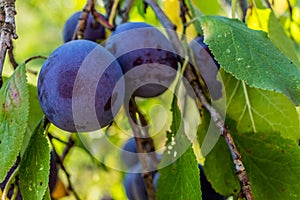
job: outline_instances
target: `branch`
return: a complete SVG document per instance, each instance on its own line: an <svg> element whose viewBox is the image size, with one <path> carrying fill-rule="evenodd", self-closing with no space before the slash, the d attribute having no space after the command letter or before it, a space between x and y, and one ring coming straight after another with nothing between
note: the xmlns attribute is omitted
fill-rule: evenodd
<svg viewBox="0 0 300 200"><path fill-rule="evenodd" d="M64 157L59 156L57 153L55 146L52 141L51 136L49 141L53 149L53 151L61 168L65 174L67 178L68 184L68 189L73 192L74 196L76 200L80 200L80 198L76 191L75 190L71 181L70 176L70 175L66 169L63 163L63 161Z"/></svg>
<svg viewBox="0 0 300 200"><path fill-rule="evenodd" d="M239 4L242 12L242 21L245 22L247 12L248 6L247 0L239 0Z"/></svg>
<svg viewBox="0 0 300 200"><path fill-rule="evenodd" d="M87 21L89 13L93 10L94 4L94 0L87 0L87 2L81 13L80 18L79 17L78 23L74 32L74 34L72 40L81 39L84 37L84 32L86 28Z"/></svg>
<svg viewBox="0 0 300 200"><path fill-rule="evenodd" d="M129 17L129 13L134 4L134 0L126 0L125 2L122 10L119 10L118 14L121 16L122 20L122 22L120 23L124 23L128 21Z"/></svg>
<svg viewBox="0 0 300 200"><path fill-rule="evenodd" d="M10 42L10 48L8 49L8 53L10 62L12 65L14 69L16 69L18 65L18 64L15 59L13 52L13 44L11 40Z"/></svg>
<svg viewBox="0 0 300 200"><path fill-rule="evenodd" d="M234 141L231 135L229 130L221 116L208 102L205 96L202 91L201 86L198 81L197 76L192 70L192 66L188 65L185 70L184 75L190 83L194 90L198 98L202 104L209 112L212 118L219 129L221 136L223 136L231 153L237 176L239 179L242 189L242 191L247 200L252 200L253 198L251 186L241 159L241 155L235 146ZM184 49L180 42L178 37L175 31L175 27L172 23L167 17L156 2L153 0L144 0L147 4L151 6L156 15L166 30L172 45L177 51L180 55L184 55Z"/></svg>
<svg viewBox="0 0 300 200"><path fill-rule="evenodd" d="M10 48L11 40L11 38L17 39L18 37L16 33L15 26L15 13L16 15L15 6L15 0L0 0L0 25L1 29L0 40L0 89L2 86L3 81L2 79L2 75L3 67L7 50Z"/></svg>
<svg viewBox="0 0 300 200"><path fill-rule="evenodd" d="M197 96L200 100L202 104L209 112L212 118L216 125L220 130L220 134L224 137L231 154L235 167L235 171L239 179L240 183L242 187L242 191L245 196L247 200L251 200L253 199L251 186L244 166L242 161L242 157L237 148L232 137L229 129L220 115L208 102L205 97L200 88L195 85L193 87Z"/></svg>
<svg viewBox="0 0 300 200"><path fill-rule="evenodd" d="M97 12L96 8L95 10L93 6L91 13L92 11L92 14L95 20L98 22L106 28L110 30L113 30L115 27L109 23L105 17L98 12Z"/></svg>
<svg viewBox="0 0 300 200"><path fill-rule="evenodd" d="M112 7L114 3L114 0L103 0L104 5L106 12L106 16L108 19L111 14Z"/></svg>
<svg viewBox="0 0 300 200"><path fill-rule="evenodd" d="M148 155L144 153L150 153L153 164L156 170L158 164L158 160L155 153L155 149L153 141L148 132L148 124L145 118L141 112L139 111L135 101L132 97L129 102L129 112L125 112L130 115L128 116L134 135L137 146L137 148L139 159L141 163L142 169L142 173L146 186L146 188L149 200L155 200L156 196L154 187L153 182L153 178L150 165L148 162L147 156ZM137 124L141 124L143 126L142 128Z"/></svg>

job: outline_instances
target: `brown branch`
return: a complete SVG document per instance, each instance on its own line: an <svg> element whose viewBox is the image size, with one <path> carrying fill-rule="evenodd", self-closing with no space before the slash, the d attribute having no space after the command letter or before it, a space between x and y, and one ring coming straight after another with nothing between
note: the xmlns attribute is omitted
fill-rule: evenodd
<svg viewBox="0 0 300 200"><path fill-rule="evenodd" d="M106 17L109 18L111 14L111 12L114 2L114 0L103 0L105 9L106 11Z"/></svg>
<svg viewBox="0 0 300 200"><path fill-rule="evenodd" d="M180 17L183 25L185 26L186 22L187 22L186 17L187 14L191 19L191 15L190 17L188 12L189 10L184 0L179 0L180 10Z"/></svg>
<svg viewBox="0 0 300 200"><path fill-rule="evenodd" d="M149 134L148 130L148 126L149 126L147 121L145 117L142 113L138 108L135 102L136 101L132 101L134 109L134 110L137 114L141 123L141 124L143 127L144 139L144 143L143 141L144 146L147 151L148 154L149 152L152 160L152 166L153 164L154 168L158 168L157 167L159 163L159 159L158 161L155 151L155 148L154 143L152 139Z"/></svg>
<svg viewBox="0 0 300 200"><path fill-rule="evenodd" d="M54 153L61 168L65 174L68 182L68 189L73 193L76 200L80 200L80 198L76 191L75 190L71 181L71 179L70 175L66 169L64 165L63 160L65 158L63 158L57 154L57 152L52 140L50 136L50 140L49 140L52 147Z"/></svg>
<svg viewBox="0 0 300 200"><path fill-rule="evenodd" d="M8 54L10 62L12 65L15 70L18 66L18 64L15 59L13 51L13 46L14 48L12 41L10 41L10 48L8 50Z"/></svg>
<svg viewBox="0 0 300 200"><path fill-rule="evenodd" d="M219 129L221 134L224 138L231 153L237 176L239 179L242 189L242 191L247 200L252 200L253 198L251 186L241 159L241 155L235 146L234 141L231 135L229 130L221 116L208 102L205 96L202 91L201 86L198 81L196 76L193 71L191 66L189 64L186 68L184 75L190 83L193 88L195 92L197 97L202 104L209 112L212 118ZM172 44L177 51L179 55L183 55L184 49L180 42L178 37L175 31L174 26L154 0L144 0L147 4L151 6L163 26L166 30L170 40Z"/></svg>
<svg viewBox="0 0 300 200"><path fill-rule="evenodd" d="M247 200L252 200L253 198L252 194L252 190L249 179L248 179L245 168L242 161L242 157L237 148L232 137L229 129L226 125L224 121L218 112L209 104L201 90L197 85L194 85L193 87L195 91L197 96L200 100L202 104L209 112L213 120L220 131L220 133L224 138L231 153L232 158L235 166L235 171L242 187L242 191L245 196Z"/></svg>
<svg viewBox="0 0 300 200"><path fill-rule="evenodd" d="M121 17L122 18L122 22L120 23L124 23L128 21L129 17L129 15L130 11L134 4L134 0L126 0L126 2L124 4L123 9L119 9L119 12L118 13Z"/></svg>
<svg viewBox="0 0 300 200"><path fill-rule="evenodd" d="M70 135L67 143L65 148L64 148L63 152L61 156L61 160L64 161L65 158L70 151L73 146L75 145L75 141L72 139L72 135Z"/></svg>
<svg viewBox="0 0 300 200"><path fill-rule="evenodd" d="M144 181L146 185L146 188L149 200L155 200L156 196L154 187L153 182L153 172L152 174L153 169L148 162L147 155L146 153L150 153L154 168L156 169L157 168L158 160L155 153L155 149L153 141L148 132L148 124L145 118L141 112L139 111L135 101L132 97L129 101L129 108L128 112L125 112L130 116L128 116L134 135L137 146L137 148L139 159L141 163L142 169L142 173ZM139 123L143 126L142 128L138 125Z"/></svg>
<svg viewBox="0 0 300 200"><path fill-rule="evenodd" d="M15 17L16 13L15 8L15 0L0 0L0 24L1 28L0 41L0 89L2 86L2 74L5 58L7 51L10 47L11 42L11 38L17 39L18 37L16 33L15 26Z"/></svg>
<svg viewBox="0 0 300 200"><path fill-rule="evenodd" d="M97 11L96 9L92 8L92 11L91 11L94 18L94 19L106 28L110 30L113 30L115 27L113 25L109 24L109 23L105 17L98 12Z"/></svg>
<svg viewBox="0 0 300 200"><path fill-rule="evenodd" d="M80 17L78 21L78 23L74 32L74 34L72 40L80 39L84 38L84 30L85 32L88 16L89 14L94 7L94 0L87 0L87 2L81 13Z"/></svg>

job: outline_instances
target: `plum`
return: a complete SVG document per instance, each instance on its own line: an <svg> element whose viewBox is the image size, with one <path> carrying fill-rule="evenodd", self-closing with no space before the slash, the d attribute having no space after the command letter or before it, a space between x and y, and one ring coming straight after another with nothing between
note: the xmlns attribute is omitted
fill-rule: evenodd
<svg viewBox="0 0 300 200"><path fill-rule="evenodd" d="M124 183L126 194L129 200L141 200L148 199L148 197L145 184L141 173L128 173L125 175L124 182Z"/></svg>
<svg viewBox="0 0 300 200"><path fill-rule="evenodd" d="M58 170L57 163L58 163L56 155L52 150L50 153L50 168L49 181L48 186L49 184L50 194L54 191L54 190L56 186L58 178Z"/></svg>
<svg viewBox="0 0 300 200"><path fill-rule="evenodd" d="M75 40L64 44L57 48L48 58L42 66L38 79L38 98L42 109L45 115L49 120L52 123L63 130L73 132L94 131L108 125L113 120L114 116L118 111L122 105L124 90L124 81L122 78L122 71L120 66L113 55L100 45L94 42L86 40Z"/></svg>
<svg viewBox="0 0 300 200"><path fill-rule="evenodd" d="M193 52L194 57L196 66L205 82L210 94L212 98L212 99L216 100L220 98L222 95L222 86L220 82L216 79L220 65L219 64L215 59L213 55L206 44L204 42L204 37L203 36L199 37L198 37L191 41L190 45L189 45Z"/></svg>
<svg viewBox="0 0 300 200"><path fill-rule="evenodd" d="M121 158L124 164L125 164L127 168L129 168L135 165L139 162L138 154L137 153L137 149L134 136L126 142L122 148Z"/></svg>
<svg viewBox="0 0 300 200"><path fill-rule="evenodd" d="M105 28L100 23L96 22L94 22L93 17L93 16L90 12L88 16L86 28L84 34L84 39L96 42L102 40L106 38L105 33ZM77 24L81 14L81 11L74 13L65 23L63 30L63 40L65 43L72 40L73 36L77 26ZM99 13L100 15L104 17L103 15Z"/></svg>
<svg viewBox="0 0 300 200"><path fill-rule="evenodd" d="M148 193L147 195L146 185L144 181L142 173L140 173L142 171L140 163L138 163L138 164L132 167L131 170L132 172L127 173L124 178L124 182L123 183L125 188L126 194L129 200L143 200L148 199ZM158 173L157 172L153 172L152 175L154 186L155 190L157 186L157 180L155 183L155 177L156 177ZM138 172L140 172L139 173L135 173Z"/></svg>
<svg viewBox="0 0 300 200"><path fill-rule="evenodd" d="M106 42L106 47L118 60L125 75L126 86L126 95L130 96L149 97L154 97L163 93L170 85L173 81L176 75L178 64L177 57L172 46L166 37L156 28L144 22L128 22L123 24L118 25Z"/></svg>

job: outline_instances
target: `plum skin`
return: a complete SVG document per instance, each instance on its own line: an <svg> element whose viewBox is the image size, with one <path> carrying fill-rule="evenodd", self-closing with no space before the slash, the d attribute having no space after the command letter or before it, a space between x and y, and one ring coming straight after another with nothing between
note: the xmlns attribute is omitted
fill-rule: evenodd
<svg viewBox="0 0 300 200"><path fill-rule="evenodd" d="M214 100L218 100L222 95L222 84L217 80L217 76L220 66L218 62L215 59L207 44L204 43L204 37L200 36L191 41L189 45L191 49L193 52L194 57L196 66L203 79L205 82L211 97Z"/></svg>
<svg viewBox="0 0 300 200"><path fill-rule="evenodd" d="M111 110L112 104L117 111L121 106L121 101L115 101L114 96L122 95L122 90L117 90L117 93L112 93L116 84L122 76L122 71L120 65L116 62L114 57L103 47L94 42L86 40L75 40L62 45L52 52L42 67L38 79L38 97L42 110L49 121L61 129L67 131L72 132L95 131L109 124L113 119L113 114ZM89 115L80 118L80 120L74 121L76 116L74 112L83 112L91 106L96 112L96 120L98 125L91 124L91 116ZM89 69L84 77L81 72L82 85L74 89L74 84L80 70ZM88 84L97 84L97 87L93 93L86 91L79 91L79 89L83 90L87 89ZM104 60L113 60L109 66L101 66ZM86 99L91 99L94 98L95 105L90 105ZM104 71L100 78L95 75L100 70ZM74 101L78 102L81 104L74 107Z"/></svg>
<svg viewBox="0 0 300 200"><path fill-rule="evenodd" d="M123 182L123 184L125 188L126 194L129 200L141 200L148 199L148 193L147 195L146 185L144 181L142 173L134 173L137 172L142 171L141 164L139 163L137 164L130 169L135 172L130 172L125 175ZM153 172L152 175L152 176L154 187L155 190L157 187L157 180L159 175L157 172Z"/></svg>
<svg viewBox="0 0 300 200"><path fill-rule="evenodd" d="M96 42L98 41L106 38L104 26L97 22L93 23L93 16L90 12L88 18L86 28L84 34L84 39ZM77 24L81 14L81 11L78 11L69 17L67 21L65 22L63 30L63 40L65 43L72 40L74 33L76 29ZM100 15L104 17L103 15L99 13Z"/></svg>
<svg viewBox="0 0 300 200"><path fill-rule="evenodd" d="M128 139L122 148L121 157L122 160L125 165L128 169L132 167L138 163L139 163L139 157L138 159L137 149L134 136L133 138L132 136L130 139Z"/></svg>
<svg viewBox="0 0 300 200"><path fill-rule="evenodd" d="M106 42L106 48L114 55L115 55L122 68L127 86L126 91L130 95L141 97L154 97L163 93L175 79L178 62L174 49L166 37L156 28L144 22L127 22L116 27L115 31L111 35ZM130 91L133 87L136 91Z"/></svg>

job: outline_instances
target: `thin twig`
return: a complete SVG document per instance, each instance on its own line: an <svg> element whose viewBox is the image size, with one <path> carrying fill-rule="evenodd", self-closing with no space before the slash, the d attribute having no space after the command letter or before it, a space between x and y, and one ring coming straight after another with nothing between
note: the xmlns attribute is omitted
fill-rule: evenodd
<svg viewBox="0 0 300 200"><path fill-rule="evenodd" d="M232 137L229 129L226 125L224 121L218 112L209 104L201 90L197 85L194 85L193 87L195 91L197 96L200 100L202 104L209 112L211 116L211 117L220 131L220 134L224 137L228 147L231 153L232 158L235 165L235 171L240 181L242 188L243 193L245 196L247 200L253 199L251 186L248 178L246 172L245 168L241 159L242 157L237 148Z"/></svg>
<svg viewBox="0 0 300 200"><path fill-rule="evenodd" d="M16 13L15 8L15 0L0 0L0 24L1 28L0 41L0 89L2 86L3 81L2 78L2 74L5 58L7 51L10 47L11 42L11 38L17 39L18 37L16 33L15 26L15 17Z"/></svg>
<svg viewBox="0 0 300 200"><path fill-rule="evenodd" d="M63 163L63 159L58 155L54 144L53 143L51 139L50 142L50 143L53 149L53 151L61 168L65 174L68 182L68 189L73 193L76 200L80 200L80 198L76 191L75 190L71 181L70 175L66 169Z"/></svg>
<svg viewBox="0 0 300 200"><path fill-rule="evenodd" d="M269 1L267 0L265 0L265 2L268 8L272 10L272 7Z"/></svg>
<svg viewBox="0 0 300 200"><path fill-rule="evenodd" d="M137 148L139 159L141 163L142 169L142 174L146 185L146 189L148 196L149 200L155 200L156 196L154 187L153 182L153 176L152 178L153 173L150 171L152 170L149 163L148 164L147 154L145 153L150 153L151 157L152 158L154 162L153 164L156 169L158 161L155 154L155 150L152 138L149 135L147 129L148 124L146 120L142 114L138 109L135 101L132 97L129 102L129 108L128 112L125 112L130 116L128 116L134 135L137 146ZM143 126L143 130L139 126L139 119L142 126Z"/></svg>
<svg viewBox="0 0 300 200"><path fill-rule="evenodd" d="M10 41L10 48L8 49L8 53L10 62L12 65L15 70L18 66L18 64L15 59L13 51L13 46L14 48L12 41Z"/></svg>
<svg viewBox="0 0 300 200"><path fill-rule="evenodd" d="M183 25L186 24L187 20L186 19L186 14L188 10L187 6L186 6L184 1L183 0L179 0L180 8L180 17Z"/></svg>
<svg viewBox="0 0 300 200"><path fill-rule="evenodd" d="M95 20L106 28L110 30L113 30L115 27L109 23L105 17L98 12L97 11L94 7L92 10L93 11L91 11Z"/></svg>
<svg viewBox="0 0 300 200"><path fill-rule="evenodd" d="M144 147L147 151L147 153L150 153L151 158L153 167L156 169L159 163L159 159L158 161L155 151L155 148L154 143L152 139L149 134L148 129L148 123L145 117L142 113L138 108L134 100L133 102L134 110L137 114L141 123L142 127L142 129L144 136L144 140L143 145L144 143Z"/></svg>
<svg viewBox="0 0 300 200"><path fill-rule="evenodd" d="M126 0L124 3L123 9L120 9L119 7L118 14L122 18L122 22L120 23L124 23L128 21L129 17L129 15L130 11L134 4L134 0Z"/></svg>
<svg viewBox="0 0 300 200"><path fill-rule="evenodd" d="M290 15L290 20L293 21L292 14L293 16L293 9L291 4L289 0L287 0L288 8Z"/></svg>
<svg viewBox="0 0 300 200"><path fill-rule="evenodd" d="M242 18L241 18L244 23L245 21L247 12L248 6L247 0L239 0L239 4L242 12Z"/></svg>
<svg viewBox="0 0 300 200"><path fill-rule="evenodd" d="M190 83L194 90L199 100L202 104L209 112L212 118L219 129L220 130L220 134L224 137L232 156L233 162L235 165L235 170L240 182L242 189L242 191L247 200L252 200L253 198L251 186L241 159L241 155L235 146L234 141L231 135L229 130L221 116L208 102L205 96L202 91L201 87L197 79L197 77L194 73L191 66L189 64L186 68L184 75ZM178 37L175 31L174 26L161 9L157 3L153 0L143 0L149 5L150 5L163 26L167 31L167 33L172 44L179 54L180 55L184 55L184 49L180 42Z"/></svg>
<svg viewBox="0 0 300 200"><path fill-rule="evenodd" d="M46 56L36 55L38 56L34 56L27 58L29 59L26 59L24 63L26 64L33 60L38 59L47 59L47 57Z"/></svg>
<svg viewBox="0 0 300 200"><path fill-rule="evenodd" d="M106 16L108 19L111 14L111 10L114 3L114 0L103 0L105 9L106 11Z"/></svg>
<svg viewBox="0 0 300 200"><path fill-rule="evenodd" d="M74 34L72 40L81 39L84 37L84 32L86 28L87 21L89 13L93 10L94 4L94 0L87 0L87 2L81 13L80 18L79 17L78 23L74 32Z"/></svg>
<svg viewBox="0 0 300 200"><path fill-rule="evenodd" d="M61 161L63 162L66 156L70 151L71 149L75 144L74 140L72 139L72 135L70 135L67 143L65 147L61 156Z"/></svg>

